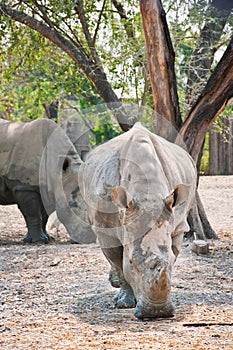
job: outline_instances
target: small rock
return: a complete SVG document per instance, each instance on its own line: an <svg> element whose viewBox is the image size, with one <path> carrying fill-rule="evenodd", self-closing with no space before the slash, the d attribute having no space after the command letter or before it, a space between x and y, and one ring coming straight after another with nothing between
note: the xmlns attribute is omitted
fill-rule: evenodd
<svg viewBox="0 0 233 350"><path fill-rule="evenodd" d="M209 243L203 240L194 240L193 243L192 247L192 251L196 253L197 254L207 254L209 250Z"/></svg>
<svg viewBox="0 0 233 350"><path fill-rule="evenodd" d="M50 264L51 267L57 266L61 261L61 259L59 258L55 258Z"/></svg>

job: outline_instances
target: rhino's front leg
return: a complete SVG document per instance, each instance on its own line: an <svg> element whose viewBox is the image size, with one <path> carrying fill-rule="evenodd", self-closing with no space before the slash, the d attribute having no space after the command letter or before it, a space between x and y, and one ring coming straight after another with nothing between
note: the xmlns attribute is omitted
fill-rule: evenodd
<svg viewBox="0 0 233 350"><path fill-rule="evenodd" d="M43 232L49 241L55 240L53 239L55 238L51 235L49 235L46 229L46 227L48 220L49 215L47 213L43 205L43 203L41 208L42 222L42 228Z"/></svg>
<svg viewBox="0 0 233 350"><path fill-rule="evenodd" d="M115 295L114 299L115 305L118 308L134 308L136 305L136 300L132 289L129 284L125 281L124 281L121 286L120 288L121 288L119 292Z"/></svg>
<svg viewBox="0 0 233 350"><path fill-rule="evenodd" d="M122 266L123 252L123 246L111 248L101 248L104 254L111 265L111 269L109 275L109 280L113 287L120 288L120 290L114 298L114 302L116 307L121 308L134 308L136 305L136 300L132 289L130 285L126 282L124 278Z"/></svg>
<svg viewBox="0 0 233 350"><path fill-rule="evenodd" d="M24 190L25 191L15 190L15 196L16 202L25 219L28 231L24 239L24 243L37 243L35 242L47 243L51 239L48 235L43 229L42 205L40 194L36 192L29 190L30 191Z"/></svg>

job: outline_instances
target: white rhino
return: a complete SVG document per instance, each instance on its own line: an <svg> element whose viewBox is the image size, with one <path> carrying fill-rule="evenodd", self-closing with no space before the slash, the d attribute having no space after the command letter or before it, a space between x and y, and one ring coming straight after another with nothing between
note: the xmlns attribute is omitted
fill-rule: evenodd
<svg viewBox="0 0 233 350"><path fill-rule="evenodd" d="M136 318L157 317L168 317L173 315L174 309L170 300L171 278L172 267L180 251L184 232L190 230L187 221L187 215L195 195L196 183L196 169L193 161L187 152L182 148L150 132L138 122L132 129L100 146L93 150L82 165L80 170L79 183L82 194L86 202L89 219L104 254L111 265L110 280L113 286L121 288L115 299L115 303L118 308L136 307L135 314Z"/></svg>
<svg viewBox="0 0 233 350"><path fill-rule="evenodd" d="M80 243L82 243L83 236L81 220L74 213L72 209L72 205L79 206L75 201L78 190L78 171L82 162L73 145L68 137L62 129L53 121L46 119L40 119L27 123L10 122L0 119L0 204L4 205L17 204L25 219L28 231L24 241L29 243L36 242L48 242L51 238L46 231L46 225L48 217L55 209L59 219L64 225L71 237L75 235L77 242L80 234ZM91 242L95 241L95 237L92 232Z"/></svg>

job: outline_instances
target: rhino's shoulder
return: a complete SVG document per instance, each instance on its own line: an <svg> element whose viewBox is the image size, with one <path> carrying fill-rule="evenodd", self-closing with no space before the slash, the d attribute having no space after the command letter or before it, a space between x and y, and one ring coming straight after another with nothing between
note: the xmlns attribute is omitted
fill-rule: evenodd
<svg viewBox="0 0 233 350"><path fill-rule="evenodd" d="M37 135L46 134L50 133L58 127L58 126L54 121L44 118L40 119L37 119L30 122L17 122L9 121L2 119L0 119L1 129L4 133L4 138L6 139L12 135L15 137L19 136L19 138L23 134L28 134L29 137L31 132L32 134L30 135Z"/></svg>
<svg viewBox="0 0 233 350"><path fill-rule="evenodd" d="M37 119L30 122L31 125L35 127L40 125L40 126L52 128L56 128L57 126L57 125L53 120L45 118L39 118L41 119Z"/></svg>
<svg viewBox="0 0 233 350"><path fill-rule="evenodd" d="M59 127L55 122L49 119L45 118L40 118L42 119L37 119L28 123L25 123L26 128L39 131L38 132L38 134L40 133L45 134L49 134Z"/></svg>

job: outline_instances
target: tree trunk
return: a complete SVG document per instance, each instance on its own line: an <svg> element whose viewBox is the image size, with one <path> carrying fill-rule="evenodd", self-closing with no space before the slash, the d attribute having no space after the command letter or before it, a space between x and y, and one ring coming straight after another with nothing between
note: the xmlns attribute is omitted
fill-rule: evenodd
<svg viewBox="0 0 233 350"><path fill-rule="evenodd" d="M155 112L155 129L158 134L173 142L176 137L174 133L175 130L180 128L182 123L179 107L177 91L176 77L174 67L175 54L173 48L166 20L165 13L160 1L153 1L141 0L140 5L146 44L147 57Z"/></svg>
<svg viewBox="0 0 233 350"><path fill-rule="evenodd" d="M199 195L197 191L197 193L196 198L198 210L199 216L202 224L203 230L202 232L204 232L206 238L209 239L218 239L218 237L215 232L212 228L208 220L203 206Z"/></svg>
<svg viewBox="0 0 233 350"><path fill-rule="evenodd" d="M221 133L211 128L209 139L209 149L210 153L209 164L209 175L233 175L233 145L232 141L233 137L233 121L231 116L225 116L222 120L223 125Z"/></svg>
<svg viewBox="0 0 233 350"><path fill-rule="evenodd" d="M218 237L215 232L212 228L208 220L203 206L198 192L197 190L196 194L196 198L195 200L188 216L188 222L190 227L190 231L189 235L193 236L195 234L198 240L199 239L218 239Z"/></svg>
<svg viewBox="0 0 233 350"><path fill-rule="evenodd" d="M45 114L46 118L54 120L56 123L58 120L58 110L59 102L58 100L54 100L50 105L48 105L45 103L43 103L43 106L45 110Z"/></svg>
<svg viewBox="0 0 233 350"><path fill-rule="evenodd" d="M209 133L209 157L210 155L209 162L209 169L208 174L211 175L218 175L218 163L219 165L218 158L218 143L219 145L218 139L218 135L215 131L211 129Z"/></svg>
<svg viewBox="0 0 233 350"><path fill-rule="evenodd" d="M142 17L145 36L149 70L153 97L155 111L156 113L156 125L155 129L158 134L173 142L177 137L181 145L181 140L177 136L177 132L174 132L175 128L179 130L181 128L182 122L179 107L174 66L174 53L169 32L167 28L166 18L160 0L154 0L150 1L144 0L140 0L140 8ZM203 239L205 236L196 200L191 209L188 219L191 233L196 233L197 237Z"/></svg>

